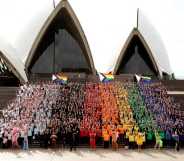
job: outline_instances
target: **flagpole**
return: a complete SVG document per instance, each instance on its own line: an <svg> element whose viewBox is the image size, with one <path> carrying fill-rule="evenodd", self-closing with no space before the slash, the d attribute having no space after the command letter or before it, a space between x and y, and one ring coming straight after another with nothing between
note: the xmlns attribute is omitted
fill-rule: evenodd
<svg viewBox="0 0 184 161"><path fill-rule="evenodd" d="M139 7L137 10L137 30L139 26Z"/></svg>
<svg viewBox="0 0 184 161"><path fill-rule="evenodd" d="M55 23L54 26L54 39L53 46L54 44L53 51L53 72L55 75L55 43L56 45L55 40ZM53 6L55 10L56 7L55 0L53 0Z"/></svg>
<svg viewBox="0 0 184 161"><path fill-rule="evenodd" d="M53 6L55 10L56 7L55 0L53 0Z"/></svg>

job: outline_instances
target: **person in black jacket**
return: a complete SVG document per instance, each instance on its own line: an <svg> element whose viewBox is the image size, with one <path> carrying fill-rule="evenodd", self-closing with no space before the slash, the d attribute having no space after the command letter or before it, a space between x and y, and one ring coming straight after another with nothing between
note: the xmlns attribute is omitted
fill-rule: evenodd
<svg viewBox="0 0 184 161"><path fill-rule="evenodd" d="M49 131L47 130L45 130L44 135L44 139L43 137L44 143L44 148L48 149L46 148L48 148L48 144L50 136L49 135Z"/></svg>
<svg viewBox="0 0 184 161"><path fill-rule="evenodd" d="M67 139L69 144L70 150L71 152L73 148L73 141L74 143L73 138L74 140L73 135L71 124L70 126L69 124L67 131Z"/></svg>

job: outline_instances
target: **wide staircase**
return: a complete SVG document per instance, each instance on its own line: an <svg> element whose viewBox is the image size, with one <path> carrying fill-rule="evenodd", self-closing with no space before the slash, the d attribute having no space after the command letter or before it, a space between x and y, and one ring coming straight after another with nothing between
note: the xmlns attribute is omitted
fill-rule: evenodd
<svg viewBox="0 0 184 161"><path fill-rule="evenodd" d="M180 105L181 110L184 111L184 80L163 80L162 83L164 84L168 91L168 94L173 97L173 98L175 102L175 103L179 103Z"/></svg>
<svg viewBox="0 0 184 161"><path fill-rule="evenodd" d="M115 77L115 81L128 82L134 82L135 78L134 75L130 74L119 74L121 75L116 75Z"/></svg>
<svg viewBox="0 0 184 161"><path fill-rule="evenodd" d="M184 91L184 80L162 80L161 82L164 84L169 91Z"/></svg>

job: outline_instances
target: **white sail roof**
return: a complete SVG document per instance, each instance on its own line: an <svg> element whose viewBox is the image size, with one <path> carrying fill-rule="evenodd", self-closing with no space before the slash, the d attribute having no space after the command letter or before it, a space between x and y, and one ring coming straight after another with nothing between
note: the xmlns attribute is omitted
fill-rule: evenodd
<svg viewBox="0 0 184 161"><path fill-rule="evenodd" d="M3 39L0 38L0 55L6 63L8 66L9 70L11 70L20 81L25 82L27 81L27 77L24 69L24 66L21 60L17 57L17 53L15 49Z"/></svg>
<svg viewBox="0 0 184 161"><path fill-rule="evenodd" d="M138 29L139 31L142 35L147 43L149 47L152 52L153 55L156 60L156 62L160 72L164 72L170 74L172 74L172 72L169 60L168 54L163 41L160 35L156 29L143 14L139 9L138 22Z"/></svg>
<svg viewBox="0 0 184 161"><path fill-rule="evenodd" d="M162 20L158 20L158 24L156 18L152 16L156 10L150 8L150 13L149 10L149 3L152 4L156 3L154 7L158 4L160 4L159 8L156 12L162 13L162 9L165 13L162 15L166 16L169 12L169 7L171 6L163 8L164 2L157 1L151 2L145 2L145 7L143 2L136 2L132 0L129 0L122 3L122 0L117 0L115 2L104 0L68 0L80 22L88 41L91 51L96 69L101 72L107 72L113 69L123 46L132 30L136 25L137 17L136 13L138 7L142 11L139 17L139 30L145 39L153 53L161 71L169 73L172 73L171 67L169 61L169 57L172 61L172 53L174 50L178 51L178 46L171 37L167 42L167 34L163 32L163 27L168 28L168 20L165 20L165 24L159 22ZM19 0L15 1L9 0L1 2L0 9L0 17L1 23L0 37L5 37L8 43L17 51L11 55L13 55L21 60L24 65L34 42L44 24L54 9L53 0ZM61 0L55 0L56 6ZM170 43L174 43L171 49ZM167 30L171 31L171 27ZM159 17L163 19L163 16Z"/></svg>

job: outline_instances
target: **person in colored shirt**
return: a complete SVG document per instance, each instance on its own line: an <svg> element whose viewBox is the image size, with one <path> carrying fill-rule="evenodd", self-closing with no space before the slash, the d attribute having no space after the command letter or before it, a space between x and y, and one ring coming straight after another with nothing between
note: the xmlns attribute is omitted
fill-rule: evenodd
<svg viewBox="0 0 184 161"><path fill-rule="evenodd" d="M108 132L107 131L103 133L104 147L105 149L109 148L109 146L110 136Z"/></svg>
<svg viewBox="0 0 184 161"><path fill-rule="evenodd" d="M178 151L180 150L179 143L179 136L176 130L175 132L172 136L175 141L175 150Z"/></svg>
<svg viewBox="0 0 184 161"><path fill-rule="evenodd" d="M52 147L56 147L57 140L57 136L53 130L51 137L50 136L51 142Z"/></svg>
<svg viewBox="0 0 184 161"><path fill-rule="evenodd" d="M171 141L172 137L171 133L169 129L167 129L165 133L165 135L166 143L167 147L171 146Z"/></svg>
<svg viewBox="0 0 184 161"><path fill-rule="evenodd" d="M155 132L155 137L156 141L154 149L155 147L155 149L159 148L160 149L163 145L163 141L162 141L160 136L158 132Z"/></svg>
<svg viewBox="0 0 184 161"><path fill-rule="evenodd" d="M90 148L92 149L96 149L96 133L94 129L92 130L91 130L89 134L90 138Z"/></svg>
<svg viewBox="0 0 184 161"><path fill-rule="evenodd" d="M134 132L131 132L129 135L129 149L133 149L134 148L135 138Z"/></svg>
<svg viewBox="0 0 184 161"><path fill-rule="evenodd" d="M29 148L28 139L28 135L26 131L25 130L24 135L23 146L23 150L28 150Z"/></svg>
<svg viewBox="0 0 184 161"><path fill-rule="evenodd" d="M115 128L112 132L112 148L115 150L119 149L118 148L118 143L117 142L119 137L119 133Z"/></svg>
<svg viewBox="0 0 184 161"><path fill-rule="evenodd" d="M32 145L32 134L33 132L31 126L28 130L28 144L31 145Z"/></svg>
<svg viewBox="0 0 184 161"><path fill-rule="evenodd" d="M16 127L14 127L12 131L12 147L15 148L19 148L18 140L19 134L19 129Z"/></svg>
<svg viewBox="0 0 184 161"><path fill-rule="evenodd" d="M136 137L136 142L138 146L138 150L140 153L141 147L143 144L143 138L142 133L139 132Z"/></svg>

